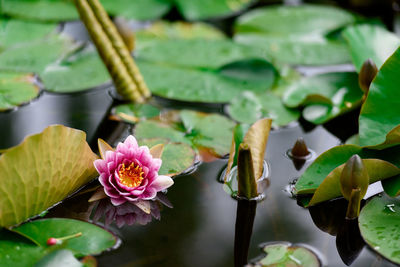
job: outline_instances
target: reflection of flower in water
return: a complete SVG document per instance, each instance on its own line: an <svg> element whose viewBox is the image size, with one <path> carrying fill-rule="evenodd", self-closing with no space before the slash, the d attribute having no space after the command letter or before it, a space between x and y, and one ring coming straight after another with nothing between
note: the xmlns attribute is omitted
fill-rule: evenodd
<svg viewBox="0 0 400 267"><path fill-rule="evenodd" d="M108 225L115 221L117 226L121 227L126 224L128 225L139 224L144 225L152 221L152 218L159 220L161 216L160 215L160 208L163 204L170 208L172 208L171 204L167 198L164 193L158 193L155 200L149 201L143 201L141 204L147 208L140 208L134 203L130 202L126 202L118 206L114 206L108 197L99 201L98 205L94 214L93 220L97 221L104 216L105 220L105 224Z"/></svg>

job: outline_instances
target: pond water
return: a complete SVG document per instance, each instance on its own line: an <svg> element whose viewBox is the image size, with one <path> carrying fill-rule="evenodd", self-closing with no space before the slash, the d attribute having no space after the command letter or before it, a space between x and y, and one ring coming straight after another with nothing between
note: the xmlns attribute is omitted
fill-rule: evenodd
<svg viewBox="0 0 400 267"><path fill-rule="evenodd" d="M176 177L174 186L168 191L168 197L174 206L173 210L166 208L162 211L162 217L160 221L154 221L145 226L126 226L120 229L112 228L122 238L122 245L117 250L98 256L99 266L233 266L234 258L234 241L237 201L230 197L223 189L222 185L217 180L226 165L227 160L219 160L215 162L201 164L195 172L189 175ZM288 191L288 184L301 174L310 162L307 162L299 172L285 153L299 137L303 137L310 149L319 154L328 149L339 144L340 140L325 129L319 126L308 132L304 131L299 123L293 126L272 131L268 143L266 158L270 166L270 186L265 192L266 198L257 205L256 214L249 252L249 260L262 254L258 244L273 241L288 241L295 244L300 243L309 245L317 252L325 266L345 266L338 253L336 246L335 237L322 231L316 227L308 210L299 206ZM395 266L376 256L365 246L360 255L351 266Z"/></svg>

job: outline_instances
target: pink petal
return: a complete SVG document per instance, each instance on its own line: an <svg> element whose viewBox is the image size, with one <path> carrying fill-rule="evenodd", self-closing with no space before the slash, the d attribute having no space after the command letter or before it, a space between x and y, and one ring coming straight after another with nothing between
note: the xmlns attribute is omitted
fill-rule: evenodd
<svg viewBox="0 0 400 267"><path fill-rule="evenodd" d="M121 197L117 198L111 198L111 202L114 206L118 206L126 202L127 200Z"/></svg>
<svg viewBox="0 0 400 267"><path fill-rule="evenodd" d="M155 189L157 192L160 191L164 190L168 188L174 184L174 181L168 176L161 175L157 177L151 185L151 187Z"/></svg>

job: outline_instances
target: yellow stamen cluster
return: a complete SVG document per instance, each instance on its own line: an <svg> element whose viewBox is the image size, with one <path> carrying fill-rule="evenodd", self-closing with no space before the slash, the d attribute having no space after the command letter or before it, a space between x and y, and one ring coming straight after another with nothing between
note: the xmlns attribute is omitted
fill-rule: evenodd
<svg viewBox="0 0 400 267"><path fill-rule="evenodd" d="M119 173L119 179L120 183L128 187L133 188L139 186L144 178L143 177L144 172L143 172L141 167L132 162L128 167L123 163L118 173Z"/></svg>

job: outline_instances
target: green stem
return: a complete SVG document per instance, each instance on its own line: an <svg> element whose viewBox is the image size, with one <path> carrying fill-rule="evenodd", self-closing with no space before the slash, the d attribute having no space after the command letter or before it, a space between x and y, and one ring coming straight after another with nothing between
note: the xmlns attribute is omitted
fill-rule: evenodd
<svg viewBox="0 0 400 267"><path fill-rule="evenodd" d="M361 194L361 189L353 189L350 196L347 210L346 217L348 219L354 219L358 217L359 215L360 210Z"/></svg>
<svg viewBox="0 0 400 267"><path fill-rule="evenodd" d="M258 195L257 188L256 180L254 176L253 162L250 148L242 143L239 147L238 156L238 197L244 197L248 199L254 198Z"/></svg>
<svg viewBox="0 0 400 267"><path fill-rule="evenodd" d="M80 232L77 233L72 235L65 236L60 238L56 238L56 239L61 241L70 239L82 236L82 233Z"/></svg>

